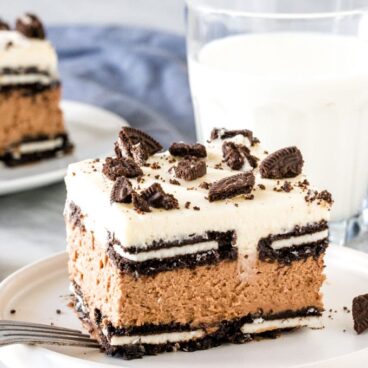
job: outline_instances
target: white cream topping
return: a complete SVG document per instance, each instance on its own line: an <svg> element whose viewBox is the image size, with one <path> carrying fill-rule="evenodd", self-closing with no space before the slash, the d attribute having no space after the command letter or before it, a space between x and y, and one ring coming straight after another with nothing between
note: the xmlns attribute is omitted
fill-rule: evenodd
<svg viewBox="0 0 368 368"><path fill-rule="evenodd" d="M138 183L136 179L130 179L134 188L146 188L155 182L159 182L165 191L174 195L178 199L180 210L153 209L150 213L140 214L135 211L132 204L110 203L110 193L114 183L101 173L103 162L83 161L69 166L66 181L69 201L75 202L95 227L92 231L99 232L103 229L110 231L120 242L124 248L133 246L144 249L154 241L162 240L166 242L185 239L190 234L204 234L208 231L217 231L222 232L234 230L237 236L236 243L240 253L247 254L255 252L260 238L292 231L296 225L302 226L329 219L329 206L324 202L319 205L315 202L309 203L305 202L306 191L296 185L291 192L277 192L272 189L278 184L276 180L262 179L255 169L256 183L253 193L255 198L249 201L242 196L210 203L207 198L209 191L198 186L203 182L212 183L225 177L237 174L237 171L232 171L223 163L222 170L214 167L222 161L222 140L218 139L207 145L207 175L191 182L177 179L181 186L170 184L169 180L175 178L170 168L176 164L168 161L173 157L167 152L155 155L149 158L148 163L158 162L161 168L157 170L150 167L142 167L144 174L144 182ZM261 159L265 157L264 151L259 144L251 148L251 154ZM239 135L230 140L249 146L249 139ZM294 183L305 180L303 175L288 181ZM191 202L190 210L185 208L185 202ZM261 190L257 184L265 185L266 190ZM201 209L195 212L192 206L197 206ZM156 179L157 174L160 178Z"/></svg>
<svg viewBox="0 0 368 368"><path fill-rule="evenodd" d="M111 337L110 345L115 346L119 345L140 344L161 344L178 342L187 341L200 338L205 335L205 331L201 329L196 330L181 332L164 333L149 335L122 336L115 336Z"/></svg>
<svg viewBox="0 0 368 368"><path fill-rule="evenodd" d="M202 242L190 245L181 246L144 252L136 254L132 254L124 251L121 246L115 244L114 249L118 254L124 258L134 261L139 262L143 262L147 260L158 258L161 259L173 257L181 255L191 254L213 250L218 249L218 242L214 241L209 241L205 242Z"/></svg>
<svg viewBox="0 0 368 368"><path fill-rule="evenodd" d="M46 40L27 38L18 32L16 31L0 31L0 70L4 68L18 69L19 68L29 68L34 67L41 71L48 72L51 78L58 79L57 64L57 56L55 51L50 42ZM0 78L0 84L15 83L21 83L19 77L22 75L11 76L7 75ZM45 76L38 75L38 80L34 74L32 82L36 81L42 83L46 81ZM22 77L26 77L28 75L23 75Z"/></svg>
<svg viewBox="0 0 368 368"><path fill-rule="evenodd" d="M252 323L248 323L244 324L241 328L241 332L245 334L248 333L260 333L273 330L300 327L318 328L322 328L323 326L321 317L317 316L309 316L305 317L299 317L283 319L271 320L265 320L261 318L255 319Z"/></svg>
<svg viewBox="0 0 368 368"><path fill-rule="evenodd" d="M271 247L275 250L277 250L283 248L295 246L299 246L305 244L320 241L327 238L328 236L328 229L311 234L309 234L298 236L294 236L290 238L286 239L277 240L272 242Z"/></svg>

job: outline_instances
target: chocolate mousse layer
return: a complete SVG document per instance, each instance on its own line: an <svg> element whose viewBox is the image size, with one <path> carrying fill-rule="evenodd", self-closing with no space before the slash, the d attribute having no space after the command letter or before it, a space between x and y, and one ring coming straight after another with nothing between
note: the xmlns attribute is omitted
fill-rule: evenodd
<svg viewBox="0 0 368 368"><path fill-rule="evenodd" d="M65 130L62 112L59 106L60 96L60 86L42 85L23 86L19 85L11 85L8 90L7 86L0 86L0 113L1 117L0 132L0 159L6 166L14 166L56 156L63 153L69 153L72 149L72 145ZM50 141L50 143L45 145L45 141Z"/></svg>
<svg viewBox="0 0 368 368"><path fill-rule="evenodd" d="M160 343L143 343L145 337L154 339L165 334L169 338L175 334L194 333L199 330L189 324L174 323L157 325L153 324L147 324L140 326L120 327L116 328L96 309L92 312L85 302L80 287L73 283L75 310L85 326L96 339L100 342L102 347L107 354L120 357L127 360L140 358L146 355L155 355L164 352L184 351L188 352L212 348L225 343L244 343L263 338L276 338L279 333L299 327L282 327L264 331L252 333L242 332L243 326L257 324L261 320L267 322L298 319L301 327L304 320L316 319L321 316L322 311L312 306L298 310L286 310L282 312L265 314L261 311L238 318L209 325L202 324L200 327L203 332L203 336L196 338L195 334L191 340ZM110 345L115 337L139 337L137 342L120 345Z"/></svg>
<svg viewBox="0 0 368 368"><path fill-rule="evenodd" d="M70 279L79 286L89 308L99 310L115 327L151 324L170 324L174 322L196 326L217 323L223 320L230 320L257 313L260 309L265 314L278 313L288 310L299 310L313 306L320 311L323 307L319 290L324 279L323 270L323 256L316 259L312 257L283 266L278 263L264 262L251 257L234 260L223 260L213 265L199 266L193 269L184 268L161 272L152 276L142 276L138 278L120 271L106 253L105 244L100 243L93 233L76 226L68 226L69 264Z"/></svg>

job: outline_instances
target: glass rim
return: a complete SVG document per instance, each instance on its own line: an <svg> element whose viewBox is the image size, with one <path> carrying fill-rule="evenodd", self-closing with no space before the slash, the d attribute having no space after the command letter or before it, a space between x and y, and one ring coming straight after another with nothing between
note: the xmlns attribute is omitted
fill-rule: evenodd
<svg viewBox="0 0 368 368"><path fill-rule="evenodd" d="M204 4L197 0L185 0L186 5L189 9L209 14L244 17L253 18L276 19L310 19L331 18L361 15L368 11L368 6L362 6L345 10L328 11L308 12L276 12L268 11L264 12L260 11L233 10L224 6L216 8L210 5Z"/></svg>

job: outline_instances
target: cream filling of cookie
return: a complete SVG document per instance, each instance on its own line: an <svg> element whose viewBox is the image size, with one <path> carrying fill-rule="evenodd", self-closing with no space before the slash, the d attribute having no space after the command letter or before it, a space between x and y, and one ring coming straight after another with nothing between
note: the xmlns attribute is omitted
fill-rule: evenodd
<svg viewBox="0 0 368 368"><path fill-rule="evenodd" d="M57 81L54 77L44 75L35 73L36 74L30 74L26 73L28 74L15 74L17 75L6 74L0 75L0 85L8 85L27 84L31 84L38 83L43 85L47 85Z"/></svg>
<svg viewBox="0 0 368 368"><path fill-rule="evenodd" d="M298 317L282 319L270 320L265 320L262 318L255 319L252 323L248 323L244 324L241 328L241 332L245 334L247 333L251 334L256 333L260 333L273 330L293 328L301 327L318 328L323 328L322 319L320 316L306 316L304 317Z"/></svg>
<svg viewBox="0 0 368 368"><path fill-rule="evenodd" d="M115 346L123 345L140 344L163 344L168 343L183 342L191 340L198 339L204 337L206 333L203 329L198 329L198 330L179 332L162 333L158 334L146 335L122 336L112 336L110 341L110 345Z"/></svg>
<svg viewBox="0 0 368 368"><path fill-rule="evenodd" d="M329 205L322 201L309 203L305 201L306 191L298 186L288 193L273 191L278 184L277 180L262 179L255 169L256 183L252 192L255 199L251 200L242 195L233 198L209 203L207 197L209 192L200 186L203 182L212 183L225 177L237 174L239 171L232 171L222 162L222 153L221 149L223 141L218 139L207 145L207 175L192 181L186 181L176 178L170 168L176 163L168 152L152 155L147 164L158 163L155 168L143 166L144 175L142 180L130 179L134 188L144 189L156 182L160 183L165 191L174 195L178 200L180 209L168 210L153 208L151 212L142 214L137 213L131 204L110 203L110 195L113 184L102 172L103 161L96 162L89 160L70 165L66 179L68 200L77 204L82 210L98 227L109 231L126 247L135 247L145 249L155 241L171 242L187 238L189 234L203 234L209 231L225 232L231 230L236 232L236 246L241 254L256 253L259 240L272 234L281 234L292 231L296 225L303 226L329 219ZM262 159L266 155L259 144L251 148L251 154ZM230 140L250 146L248 138L238 135ZM305 180L303 174L296 178L287 180L293 183ZM171 184L169 179L176 179L181 185ZM260 189L258 185L265 185L265 190ZM184 205L190 201L189 209ZM194 205L200 210L193 210Z"/></svg>
<svg viewBox="0 0 368 368"><path fill-rule="evenodd" d="M272 242L270 246L275 250L277 250L293 246L299 246L310 243L318 242L328 238L328 231L327 229L322 231L316 232L312 234L307 234L298 236L294 236L287 239L283 239L277 240Z"/></svg>
<svg viewBox="0 0 368 368"><path fill-rule="evenodd" d="M19 158L22 156L21 155L34 153L48 151L61 147L63 144L63 139L59 137L59 138L47 140L37 141L32 142L22 143L15 147L10 150L11 153L14 158Z"/></svg>
<svg viewBox="0 0 368 368"><path fill-rule="evenodd" d="M162 259L180 256L183 255L192 254L214 250L218 250L218 242L214 241L207 241L193 244L161 249L154 250L140 253L136 254L132 254L124 251L122 247L116 244L113 247L116 253L122 257L132 261L139 262L143 262L152 259Z"/></svg>

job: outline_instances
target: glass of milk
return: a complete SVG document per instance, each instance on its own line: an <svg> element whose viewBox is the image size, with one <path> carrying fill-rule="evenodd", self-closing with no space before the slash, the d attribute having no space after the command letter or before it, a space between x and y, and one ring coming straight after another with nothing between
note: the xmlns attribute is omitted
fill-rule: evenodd
<svg viewBox="0 0 368 368"><path fill-rule="evenodd" d="M187 0L187 38L190 84L195 112L197 136L200 141L206 140L213 127L248 128L260 137L265 146L273 150L294 144L300 148L305 159L305 172L317 187L331 191L335 200L332 216L333 241L344 244L351 238L361 216L362 204L368 189L368 12L354 1L329 0Z"/></svg>

